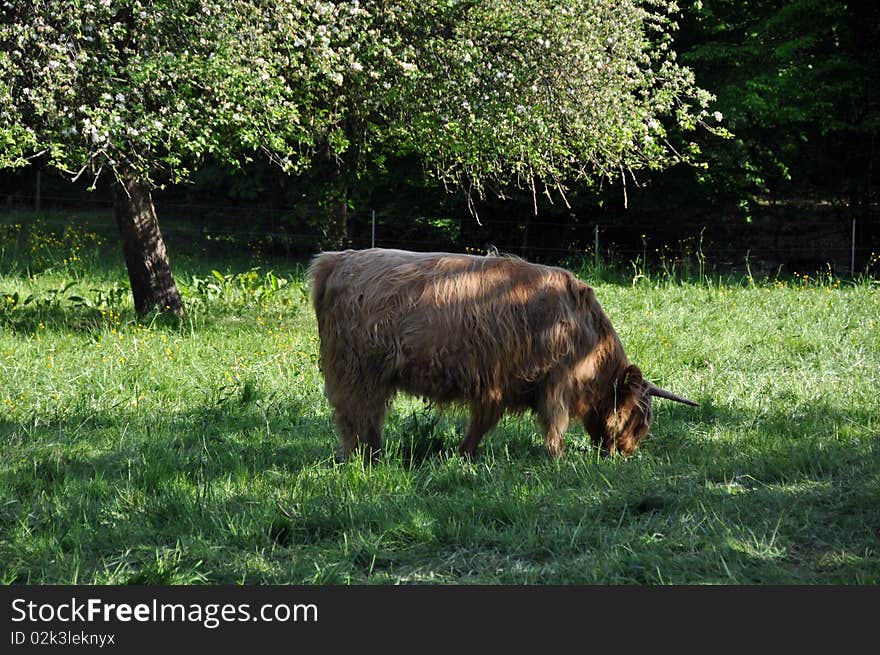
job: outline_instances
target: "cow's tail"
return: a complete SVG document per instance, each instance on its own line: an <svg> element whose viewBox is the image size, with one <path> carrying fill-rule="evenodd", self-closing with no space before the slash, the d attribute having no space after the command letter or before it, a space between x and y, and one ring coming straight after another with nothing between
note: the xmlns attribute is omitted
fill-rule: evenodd
<svg viewBox="0 0 880 655"><path fill-rule="evenodd" d="M341 253L337 252L324 252L314 257L308 269L308 276L310 281L311 287L312 302L316 315L320 316L324 307L326 291L326 283L328 277L335 267L340 257Z"/></svg>

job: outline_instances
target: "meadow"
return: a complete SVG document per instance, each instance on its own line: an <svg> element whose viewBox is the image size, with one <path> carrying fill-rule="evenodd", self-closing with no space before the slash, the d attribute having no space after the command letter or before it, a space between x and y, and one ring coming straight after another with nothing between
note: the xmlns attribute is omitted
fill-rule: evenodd
<svg viewBox="0 0 880 655"><path fill-rule="evenodd" d="M412 398L398 397L385 424L386 452L378 464L335 461L336 439L317 364L318 338L302 263L246 252L226 257L193 240L169 240L169 253L189 313L180 325L155 316L136 321L118 243L83 220L11 214L0 222L0 583L107 584L418 583L539 584L878 584L880 572L880 284L864 276L854 281L823 275L753 277L580 269L609 315L629 355L652 381L700 402L698 409L656 400L653 431L632 458L602 457L579 425L571 425L562 461L550 461L532 417L507 417L482 443L480 456L469 462L456 455L465 414L438 410Z"/></svg>

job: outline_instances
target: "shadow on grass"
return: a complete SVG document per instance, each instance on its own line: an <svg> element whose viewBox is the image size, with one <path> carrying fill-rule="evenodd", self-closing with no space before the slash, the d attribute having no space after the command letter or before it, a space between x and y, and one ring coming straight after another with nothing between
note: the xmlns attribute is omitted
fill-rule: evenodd
<svg viewBox="0 0 880 655"><path fill-rule="evenodd" d="M0 419L0 441L7 449L1 477L0 533L7 535L0 562L9 581L70 581L69 558L95 581L142 583L305 581L329 582L418 580L430 573L451 581L581 583L731 582L736 583L876 583L880 577L877 555L880 526L880 440L876 435L834 436L833 426L870 426L875 419L867 412L843 411L826 402L800 418L776 412L754 415L705 402L698 411L670 406L661 410L654 434L633 459L599 458L586 439L571 446L563 462L549 461L531 421L508 420L484 441L481 455L471 463L456 457L458 417L397 414L388 419L386 459L369 469L358 462L333 464L335 437L328 417L292 402L286 409L279 403L205 407L146 419L129 411L97 412L24 425ZM244 563L259 552L261 565Z"/></svg>

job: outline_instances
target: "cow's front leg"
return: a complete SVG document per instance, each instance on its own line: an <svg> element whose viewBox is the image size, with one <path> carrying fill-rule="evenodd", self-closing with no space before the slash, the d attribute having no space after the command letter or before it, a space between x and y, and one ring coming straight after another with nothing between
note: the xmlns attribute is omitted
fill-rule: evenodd
<svg viewBox="0 0 880 655"><path fill-rule="evenodd" d="M557 458L561 458L564 453L564 435L568 427L570 419L568 411L560 406L555 408L543 408L538 412L539 421L544 432L545 444L551 457Z"/></svg>

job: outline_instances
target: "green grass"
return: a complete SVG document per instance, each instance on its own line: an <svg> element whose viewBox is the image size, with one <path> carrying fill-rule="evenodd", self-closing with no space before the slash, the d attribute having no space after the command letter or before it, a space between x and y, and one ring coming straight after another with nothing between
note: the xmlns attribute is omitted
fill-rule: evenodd
<svg viewBox="0 0 880 655"><path fill-rule="evenodd" d="M59 244L31 249L51 232L47 223L33 230L0 230L0 443L0 580L6 583L159 584L246 583L399 583L876 584L880 579L880 290L873 281L732 279L608 278L593 283L630 356L657 383L701 402L699 409L657 401L653 433L631 459L599 457L579 425L569 429L565 459L550 462L532 418L509 417L483 441L481 456L469 463L456 455L464 414L437 412L410 398L398 398L385 425L387 454L376 466L334 462L335 438L317 364L317 332L299 264L245 256L226 261L186 243L168 245L190 312L183 326L134 319L122 264L113 239L84 237L76 254Z"/></svg>

